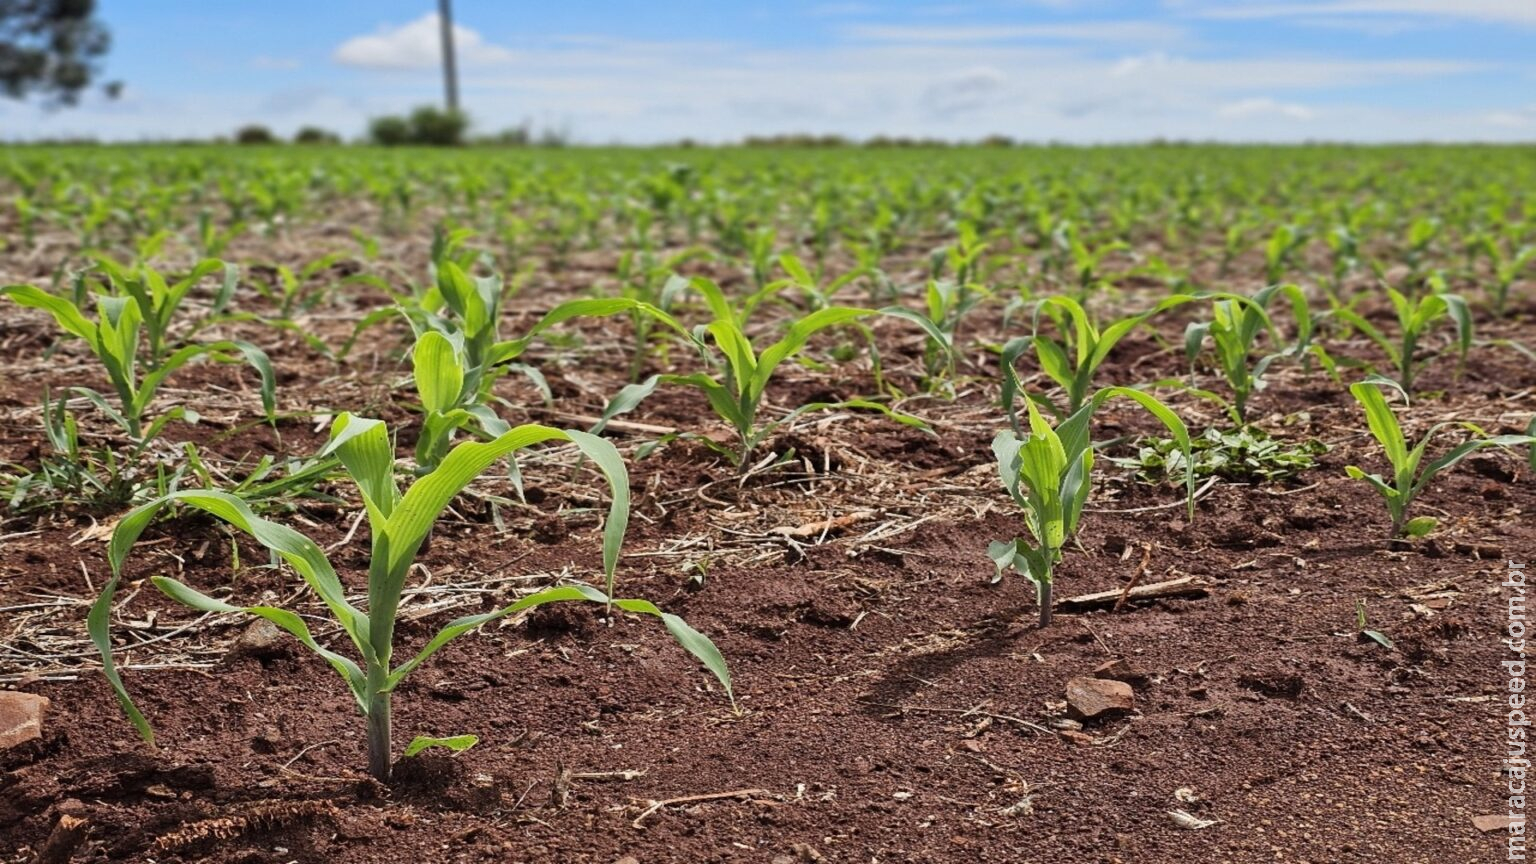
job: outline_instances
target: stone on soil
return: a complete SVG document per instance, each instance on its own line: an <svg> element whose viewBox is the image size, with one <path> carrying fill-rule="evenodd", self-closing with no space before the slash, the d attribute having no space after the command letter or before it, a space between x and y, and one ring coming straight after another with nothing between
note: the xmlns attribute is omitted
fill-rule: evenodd
<svg viewBox="0 0 1536 864"><path fill-rule="evenodd" d="M41 737L43 716L51 702L45 697L33 694L9 691L0 691L0 752L37 739Z"/></svg>
<svg viewBox="0 0 1536 864"><path fill-rule="evenodd" d="M1124 682L1106 679L1078 677L1068 681L1066 687L1066 697L1069 713L1079 720L1089 720L1126 713L1134 709L1134 696L1132 688Z"/></svg>

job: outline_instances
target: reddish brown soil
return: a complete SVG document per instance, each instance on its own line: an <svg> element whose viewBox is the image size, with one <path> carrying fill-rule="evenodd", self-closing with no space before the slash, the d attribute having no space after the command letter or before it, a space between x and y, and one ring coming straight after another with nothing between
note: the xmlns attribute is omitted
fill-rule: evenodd
<svg viewBox="0 0 1536 864"><path fill-rule="evenodd" d="M411 678L395 699L397 747L417 734L479 734L481 745L459 756L405 759L390 789L363 779L362 721L331 669L295 645L263 658L228 651L244 621L198 618L141 583L115 616L120 663L175 667L124 672L159 737L157 749L140 742L116 706L83 633L85 607L107 574L102 542L81 535L91 517L70 508L0 522L0 667L53 670L7 681L53 700L44 741L0 754L0 862L26 862L62 813L90 820L79 861L328 862L865 862L1429 862L1493 860L1503 836L1476 832L1471 817L1499 811L1501 559L1530 559L1536 547L1536 494L1519 454L1490 452L1437 479L1416 511L1444 517L1433 539L1392 549L1382 502L1342 466L1383 467L1353 401L1326 377L1284 369L1256 402L1258 422L1282 438L1321 437L1334 449L1288 486L1215 485L1189 524L1175 488L1133 484L1105 459L1080 537L1058 574L1058 597L1193 574L1207 583L1208 596L1058 617L1051 629L1035 630L1033 590L1017 577L993 585L984 545L1023 529L996 481L987 444L1000 423L991 383L969 383L955 402L919 399L908 408L934 420L936 437L865 416L809 417L782 438L805 462L738 487L732 469L696 443L678 442L631 466L638 504L621 571L621 594L651 598L713 637L732 665L740 712L654 623L571 606L462 638ZM406 602L400 642L413 647L451 617L492 606L563 571L591 579L599 562L591 478L536 461L525 467L532 505L504 507L505 533L468 502L440 527L422 564L439 590ZM130 580L172 572L198 588L318 610L254 545L239 541L241 569L231 573L231 534L190 514L152 527L130 566ZM379 336L340 370L290 338L252 329L281 369L280 405L291 412L355 409L408 423L392 339ZM209 422L176 432L228 463L313 451L322 438L307 417L236 429L256 414L256 397L238 369L197 367L176 378L164 401L196 404ZM1416 434L1438 419L1474 419L1491 432L1512 431L1530 412L1536 369L1516 354L1480 348L1460 378L1448 356L1430 365L1408 423ZM86 363L38 360L50 329L8 308L0 325L4 459L35 461L39 387L92 382ZM623 377L628 331L619 321L579 325L589 351L578 363L549 347L536 352L567 414L592 413ZM1118 656L1140 671L1133 715L1069 728L1064 683ZM1149 337L1129 340L1098 381L1127 384L1183 374L1181 357ZM786 369L773 401L869 392L864 364L822 370ZM713 431L705 405L691 394L660 393L627 420ZM317 502L280 515L328 547L346 536L355 510ZM190 823L280 810L233 838L162 851ZM599 268L550 277L519 296L519 318L591 283ZM865 509L879 514L839 534L792 545L771 532ZM913 391L912 336L898 325L880 325L893 380ZM366 527L332 557L351 589L364 585ZM1096 422L1105 436L1154 428L1129 408L1111 407ZM1360 599L1395 650L1359 638L1353 610ZM1180 410L1197 430L1219 420L1210 405L1183 399ZM532 390L514 376L498 389L513 405L537 405ZM982 313L973 336L1000 338L998 314ZM1174 824L1173 809L1215 823L1195 831ZM1530 338L1528 319L1484 330ZM1173 346L1183 325L1170 316L1158 331ZM509 420L552 419L546 411L508 409ZM1364 359L1375 355L1361 343L1331 348ZM509 494L492 476L481 489Z"/></svg>

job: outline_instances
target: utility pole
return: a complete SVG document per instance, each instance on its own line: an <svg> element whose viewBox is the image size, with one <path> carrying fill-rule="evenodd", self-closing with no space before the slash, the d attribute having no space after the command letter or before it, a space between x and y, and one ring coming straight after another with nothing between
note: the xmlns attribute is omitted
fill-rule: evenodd
<svg viewBox="0 0 1536 864"><path fill-rule="evenodd" d="M456 114L459 110L458 87L452 21L451 0L439 0L439 14L441 33L441 42L447 111Z"/></svg>

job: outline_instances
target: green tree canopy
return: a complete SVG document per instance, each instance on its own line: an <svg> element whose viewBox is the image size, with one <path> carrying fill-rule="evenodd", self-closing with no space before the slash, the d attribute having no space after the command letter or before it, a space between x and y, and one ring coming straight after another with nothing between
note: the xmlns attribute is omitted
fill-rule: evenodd
<svg viewBox="0 0 1536 864"><path fill-rule="evenodd" d="M48 105L73 105L100 75L99 61L107 53L111 41L109 32L96 17L96 0L0 0L0 92L11 98L21 99L40 94ZM116 97L121 85L115 82L105 85L106 94Z"/></svg>

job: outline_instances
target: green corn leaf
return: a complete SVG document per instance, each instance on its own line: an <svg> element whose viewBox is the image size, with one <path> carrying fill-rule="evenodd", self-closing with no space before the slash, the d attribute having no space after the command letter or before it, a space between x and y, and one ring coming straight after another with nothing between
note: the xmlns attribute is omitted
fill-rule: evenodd
<svg viewBox="0 0 1536 864"><path fill-rule="evenodd" d="M603 555L605 573L611 586L629 516L629 491L627 474L622 460L611 443L585 432L560 430L531 424L518 427L489 442L466 441L454 447L433 472L417 480L402 497L382 530L390 538L391 548L387 568L389 583L381 588L383 596L392 596L397 603L407 568L444 507L470 483L496 460L525 447L551 440L571 441L596 465L609 483L613 498L604 532Z"/></svg>
<svg viewBox="0 0 1536 864"><path fill-rule="evenodd" d="M288 610L266 606L238 607L207 596L174 579L157 576L150 581L164 594L174 600L198 611L221 613L243 613L266 619L292 635L305 646L328 662L345 679L359 706L366 711L364 673L355 662L319 645L300 616Z"/></svg>
<svg viewBox="0 0 1536 864"><path fill-rule="evenodd" d="M341 583L324 554L316 544L291 529L256 516L245 502L236 496L217 491L181 490L155 499L125 514L119 521L108 546L108 561L113 574L93 606L87 618L88 631L102 659L103 671L124 711L146 740L154 740L149 726L130 698L113 662L108 631L113 600L121 580L122 567L128 553L142 532L165 506L174 502L184 503L205 511L245 532L289 563L325 603L365 658L369 657L367 619L347 602Z"/></svg>
<svg viewBox="0 0 1536 864"><path fill-rule="evenodd" d="M614 599L611 605L628 612L659 617L668 631L680 645L702 663L720 682L733 706L735 702L731 677L723 656L711 640L688 624L679 616L662 611L649 601L637 599Z"/></svg>
<svg viewBox="0 0 1536 864"><path fill-rule="evenodd" d="M1396 472L1408 463L1408 453L1406 444L1400 425L1377 386L1387 381L1378 377L1351 385L1350 392L1361 405L1365 412L1369 429L1383 447L1390 463Z"/></svg>
<svg viewBox="0 0 1536 864"><path fill-rule="evenodd" d="M446 413L459 403L464 382L464 367L462 359L462 342L457 347L449 337L437 331L427 331L418 339L412 349L413 370L417 389L425 409L430 412Z"/></svg>
<svg viewBox="0 0 1536 864"><path fill-rule="evenodd" d="M553 326L577 317L606 317L623 313L639 313L650 317L687 337L689 332L672 316L652 304L629 298L576 299L562 303L544 315L523 337L495 344L487 360L492 365L499 365L515 359L522 354L537 336Z"/></svg>
<svg viewBox="0 0 1536 864"><path fill-rule="evenodd" d="M415 669L447 644L462 635L489 623L519 612L552 602L575 601L609 602L610 597L597 588L585 585L566 585L542 590L495 611L461 617L450 622L434 635L414 657L398 666L390 672L385 691L391 691Z"/></svg>
<svg viewBox="0 0 1536 864"><path fill-rule="evenodd" d="M1464 442L1442 456L1426 465L1420 472L1412 490L1413 494L1420 492L1436 474L1453 466L1476 451L1489 447L1536 446L1536 436L1509 434L1485 438L1478 438Z"/></svg>
<svg viewBox="0 0 1536 864"><path fill-rule="evenodd" d="M1108 387L1097 392L1092 399L1092 404L1096 407L1111 398L1120 397L1131 399L1139 404L1163 424L1180 448L1184 459L1187 514L1192 521L1195 513L1195 468L1192 442L1186 426L1174 412L1161 402L1146 392L1132 388L1120 387Z"/></svg>
<svg viewBox="0 0 1536 864"><path fill-rule="evenodd" d="M612 419L635 409L646 398L651 395L664 376L653 375L641 381L626 385L608 401L597 422L588 430L591 434L600 435Z"/></svg>
<svg viewBox="0 0 1536 864"><path fill-rule="evenodd" d="M764 350L758 359L748 392L755 403L761 396L771 375L782 362L800 351L815 332L876 314L875 310L852 307L833 306L818 310L791 324L782 338Z"/></svg>
<svg viewBox="0 0 1536 864"><path fill-rule="evenodd" d="M136 417L144 414L157 391L169 375L197 357L209 356L223 361L227 352L237 353L252 369L257 371L260 380L259 391L265 417L270 421L276 418L275 391L275 372L266 353L251 343L239 340L227 340L222 342L202 343L186 346L167 356L160 366L144 376L138 387L133 405L128 408Z"/></svg>
<svg viewBox="0 0 1536 864"><path fill-rule="evenodd" d="M154 744L154 734L151 726L132 700L115 666L109 632L112 603L120 583L120 577L112 576L105 585L101 593L92 605L87 617L87 631L102 661L102 670L109 683L120 706L132 724L146 742Z"/></svg>
<svg viewBox="0 0 1536 864"><path fill-rule="evenodd" d="M0 295L7 296L20 305L48 312L62 329L87 342L95 353L101 353L97 325L87 319L73 303L30 285L11 285L0 289Z"/></svg>

